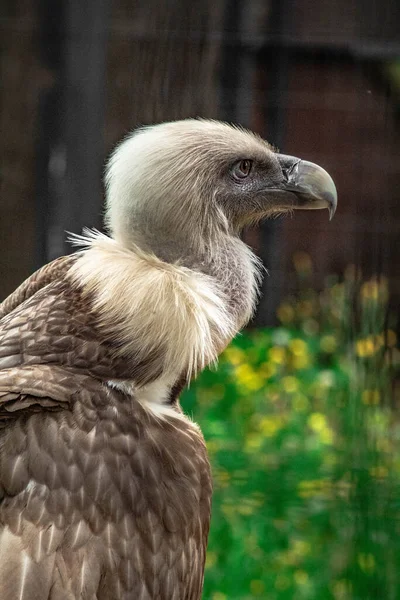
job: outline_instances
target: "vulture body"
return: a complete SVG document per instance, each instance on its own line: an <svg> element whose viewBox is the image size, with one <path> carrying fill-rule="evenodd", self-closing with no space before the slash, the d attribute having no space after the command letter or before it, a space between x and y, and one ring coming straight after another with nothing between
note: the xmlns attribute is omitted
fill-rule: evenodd
<svg viewBox="0 0 400 600"><path fill-rule="evenodd" d="M107 173L107 220L110 236L91 231L79 240L84 249L52 262L34 274L0 305L0 599L5 600L199 600L201 596L212 490L210 469L203 438L198 426L181 413L178 397L181 390L198 372L215 359L252 315L257 296L258 262L238 236L243 226L274 213L300 208L328 208L333 214L337 196L330 175L314 164L275 153L267 143L250 132L214 121L188 120L141 129L125 140L111 156Z"/></svg>

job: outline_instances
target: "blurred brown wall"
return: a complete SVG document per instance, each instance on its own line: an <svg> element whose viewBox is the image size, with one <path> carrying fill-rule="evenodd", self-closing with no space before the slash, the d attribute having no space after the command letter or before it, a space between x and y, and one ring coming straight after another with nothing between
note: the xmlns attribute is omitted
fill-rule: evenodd
<svg viewBox="0 0 400 600"><path fill-rule="evenodd" d="M400 130L395 98L386 94L390 82L384 79L382 67L378 63L374 69L363 68L348 57L340 55L326 60L309 55L303 59L300 53L290 66L286 112L285 137L285 153L301 156L322 165L330 172L336 183L339 197L338 211L331 223L325 211L314 213L298 212L290 219L285 219L283 231L285 255L286 290L295 287L291 258L296 251L306 251L312 258L317 276L316 283L320 286L324 277L331 272L341 273L349 263L359 265L365 277L382 272L391 278L392 291L400 296L400 273L396 261L400 227Z"/></svg>
<svg viewBox="0 0 400 600"><path fill-rule="evenodd" d="M36 37L37 25L34 4L31 0L18 1L14 3L9 3L7 11L3 4L0 25L0 151L0 300L31 272L33 260L35 228L34 183L35 146L36 121L39 95L42 87L46 85L47 74L40 66L36 50Z"/></svg>
<svg viewBox="0 0 400 600"><path fill-rule="evenodd" d="M275 3L251 0L244 6L237 2L241 15L238 24L227 27L230 15L226 0L173 0L169 2L114 0L109 25L106 81L105 154L130 130L140 124L190 116L223 117L228 113L220 98L223 85L225 102L236 94L241 98L235 114L248 125L268 136L270 129L265 109L266 99L273 90L268 70L259 59L259 47L271 41L301 49L291 54L288 71L284 118L284 151L318 162L330 171L338 186L339 206L336 218L329 224L324 213L297 213L283 224L282 261L286 290L294 286L290 257L296 249L311 253L321 283L323 275L333 270L340 271L349 263L361 264L366 274L382 270L389 275L400 297L399 275L396 266L395 247L400 227L399 198L399 98L383 75L382 61L367 56L367 49L376 54L388 36L388 49L396 42L396 24L391 18L392 0L387 0L385 10L376 6L376 13L364 14L355 0L333 4L327 0L321 0L317 7L308 0L299 0L287 23L277 32L266 23ZM36 0L16 0L6 3L0 23L1 53L0 123L1 127L0 146L1 175L0 190L0 297L4 297L30 273L35 262L35 186L36 142L40 94L52 85L53 73L41 65L38 49L38 16ZM263 242L259 234L254 232L247 237L256 246ZM225 59L231 52L233 57L227 74ZM358 60L351 59L350 47L355 47ZM345 57L328 53L343 48Z"/></svg>

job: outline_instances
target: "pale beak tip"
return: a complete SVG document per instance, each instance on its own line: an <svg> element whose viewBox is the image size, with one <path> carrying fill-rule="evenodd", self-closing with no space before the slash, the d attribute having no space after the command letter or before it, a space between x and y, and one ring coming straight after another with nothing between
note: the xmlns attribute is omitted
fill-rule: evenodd
<svg viewBox="0 0 400 600"><path fill-rule="evenodd" d="M335 188L334 193L329 192L325 192L324 191L323 196L327 203L327 206L329 214L329 220L330 222L333 218L335 214L337 206L337 195L336 190Z"/></svg>

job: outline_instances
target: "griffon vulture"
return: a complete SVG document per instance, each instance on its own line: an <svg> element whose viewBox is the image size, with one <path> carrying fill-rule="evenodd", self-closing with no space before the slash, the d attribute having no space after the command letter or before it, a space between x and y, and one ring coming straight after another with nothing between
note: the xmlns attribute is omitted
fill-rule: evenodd
<svg viewBox="0 0 400 600"><path fill-rule="evenodd" d="M253 133L216 121L186 120L142 128L122 142L110 158L106 174L107 202L106 222L110 236L90 231L78 240L82 250L58 259L36 272L1 304L0 313L0 600L198 600L201 596L211 500L211 477L204 441L199 428L182 413L177 396L189 380L216 358L253 314L259 278L257 260L238 235L244 226L278 212L327 207L332 215L336 206L336 191L332 180L322 167L278 152Z"/></svg>

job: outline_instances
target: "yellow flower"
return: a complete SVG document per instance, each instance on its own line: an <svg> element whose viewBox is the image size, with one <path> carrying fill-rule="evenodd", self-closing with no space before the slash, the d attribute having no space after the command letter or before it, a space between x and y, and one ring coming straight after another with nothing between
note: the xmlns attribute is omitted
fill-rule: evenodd
<svg viewBox="0 0 400 600"><path fill-rule="evenodd" d="M312 498L318 496L326 498L330 498L332 494L332 483L327 479L318 479L316 480L307 480L301 481L298 485L298 496L305 498Z"/></svg>
<svg viewBox="0 0 400 600"><path fill-rule="evenodd" d="M246 516L250 516L251 515L255 512L253 507L247 504L242 503L238 505L237 509L239 514Z"/></svg>
<svg viewBox="0 0 400 600"><path fill-rule="evenodd" d="M282 364L285 362L286 356L286 352L284 348L277 346L273 346L269 351L270 360L278 364Z"/></svg>
<svg viewBox="0 0 400 600"><path fill-rule="evenodd" d="M247 391L252 392L258 391L262 388L264 384L264 380L255 374L253 375L255 376L245 381L247 382L241 382L244 388L244 392L246 393Z"/></svg>
<svg viewBox="0 0 400 600"><path fill-rule="evenodd" d="M265 432L261 432L265 435L264 436L260 434L261 433L252 433L247 436L245 443L245 450L251 453L256 450L260 449L264 442L264 437L266 435Z"/></svg>
<svg viewBox="0 0 400 600"><path fill-rule="evenodd" d="M375 560L374 556L370 553L360 553L358 556L358 563L360 567L361 570L367 573L372 573L375 569Z"/></svg>
<svg viewBox="0 0 400 600"><path fill-rule="evenodd" d="M362 402L367 405L378 405L380 401L380 394L379 390L364 390L362 393Z"/></svg>
<svg viewBox="0 0 400 600"><path fill-rule="evenodd" d="M321 338L321 340L320 345L322 350L327 353L333 353L335 350L337 346L337 342L336 338L332 335L326 335Z"/></svg>
<svg viewBox="0 0 400 600"><path fill-rule="evenodd" d="M368 301L376 301L380 300L384 302L387 300L388 294L388 288L386 279L382 278L380 280L372 279L364 283L361 288L361 294L362 298Z"/></svg>
<svg viewBox="0 0 400 600"><path fill-rule="evenodd" d="M370 300L378 300L379 296L379 286L377 281L376 280L372 280L365 283L361 286L361 294L363 298Z"/></svg>
<svg viewBox="0 0 400 600"><path fill-rule="evenodd" d="M214 566L216 564L217 560L217 553L212 551L208 551L206 555L206 568L210 568Z"/></svg>
<svg viewBox="0 0 400 600"><path fill-rule="evenodd" d="M296 370L304 369L310 366L310 358L308 354L306 355L302 355L294 356L293 361L293 365Z"/></svg>
<svg viewBox="0 0 400 600"><path fill-rule="evenodd" d="M264 384L263 378L252 368L250 364L246 363L240 365L235 368L234 372L239 384L243 387L245 391L256 391L262 388Z"/></svg>
<svg viewBox="0 0 400 600"><path fill-rule="evenodd" d="M219 469L215 471L214 475L217 485L222 488L226 488L230 482L231 477L229 472L226 471L222 469Z"/></svg>
<svg viewBox="0 0 400 600"><path fill-rule="evenodd" d="M268 379L272 377L276 372L276 367L273 363L267 362L263 362L265 363L262 363L259 370L259 374L266 379Z"/></svg>
<svg viewBox="0 0 400 600"><path fill-rule="evenodd" d="M357 355L363 358L365 357L369 357L375 354L380 348L383 344L382 338L379 336L368 336L368 337L361 339L356 342L356 349Z"/></svg>
<svg viewBox="0 0 400 600"><path fill-rule="evenodd" d="M238 348L232 345L227 347L224 353L225 358L233 365L238 365L245 361L246 357L244 352Z"/></svg>
<svg viewBox="0 0 400 600"><path fill-rule="evenodd" d="M253 368L247 363L243 363L245 364L241 364L235 368L235 374L239 381L241 382L245 380L251 379L254 373L254 372Z"/></svg>
<svg viewBox="0 0 400 600"><path fill-rule="evenodd" d="M224 594L220 592L214 592L212 598L212 600L227 600L227 596Z"/></svg>
<svg viewBox="0 0 400 600"><path fill-rule="evenodd" d="M282 378L282 382L281 383L283 388L285 392L290 393L292 393L298 390L299 386L299 380L292 376L286 376Z"/></svg>
<svg viewBox="0 0 400 600"><path fill-rule="evenodd" d="M272 437L281 429L284 424L284 421L281 416L271 416L269 417L263 417L259 424L259 429L262 434L266 437Z"/></svg>
<svg viewBox="0 0 400 600"><path fill-rule="evenodd" d="M296 558L301 558L309 554L311 549L309 542L308 542L304 540L296 539L298 540L294 540L291 546L290 551Z"/></svg>
<svg viewBox="0 0 400 600"><path fill-rule="evenodd" d="M351 591L352 589L351 582L342 579L337 581L333 583L333 593L335 600L350 600L351 596Z"/></svg>
<svg viewBox="0 0 400 600"><path fill-rule="evenodd" d="M374 346L372 341L370 337L366 339L362 339L357 341L356 344L356 351L358 356L363 357L369 356L373 355L374 351Z"/></svg>
<svg viewBox="0 0 400 600"><path fill-rule="evenodd" d="M333 443L334 434L333 430L329 426L325 416L321 413L312 413L308 420L308 424L311 429L316 433L318 433L320 442L329 445Z"/></svg>
<svg viewBox="0 0 400 600"><path fill-rule="evenodd" d="M221 444L216 440L214 439L210 439L212 440L207 440L206 446L209 454L214 454L221 448Z"/></svg>
<svg viewBox="0 0 400 600"><path fill-rule="evenodd" d="M308 419L308 424L311 429L316 432L320 432L321 431L327 427L327 423L326 418L322 413L314 412L316 413L312 413Z"/></svg>
<svg viewBox="0 0 400 600"><path fill-rule="evenodd" d="M320 440L323 444L330 445L333 443L334 438L334 434L333 430L329 427L325 427L319 434Z"/></svg>
<svg viewBox="0 0 400 600"><path fill-rule="evenodd" d="M222 513L228 518L226 519L232 519L236 514L236 506L226 503L222 503L221 508Z"/></svg>
<svg viewBox="0 0 400 600"><path fill-rule="evenodd" d="M308 351L308 347L306 343L301 339L295 338L289 342L289 347L292 352L295 356L301 356L307 353Z"/></svg>

